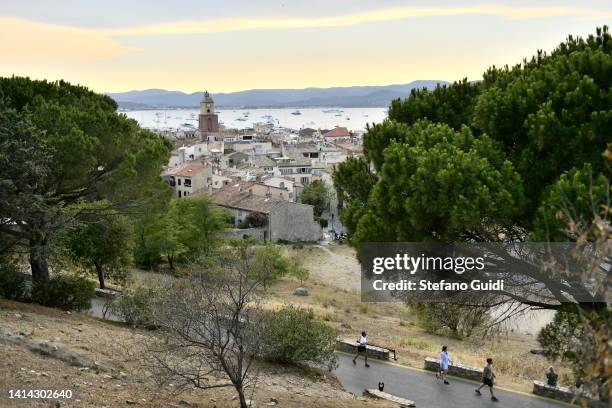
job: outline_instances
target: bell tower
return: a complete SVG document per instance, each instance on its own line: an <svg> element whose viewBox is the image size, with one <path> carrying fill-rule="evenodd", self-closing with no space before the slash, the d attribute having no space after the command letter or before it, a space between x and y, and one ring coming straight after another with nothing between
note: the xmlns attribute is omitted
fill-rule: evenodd
<svg viewBox="0 0 612 408"><path fill-rule="evenodd" d="M205 137L211 134L219 132L218 116L215 112L214 101L208 92L209 91L205 91L201 101L200 100L199 128L201 136Z"/></svg>

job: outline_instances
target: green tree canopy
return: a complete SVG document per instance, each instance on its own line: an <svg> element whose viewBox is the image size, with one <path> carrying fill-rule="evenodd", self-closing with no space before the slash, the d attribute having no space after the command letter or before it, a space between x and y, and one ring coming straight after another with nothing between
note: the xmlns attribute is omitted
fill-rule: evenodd
<svg viewBox="0 0 612 408"><path fill-rule="evenodd" d="M105 278L110 277L120 282L125 280L132 254L133 232L130 220L113 210L102 213L96 210L108 206L106 202L102 202L93 207L93 217L87 213L82 218L81 222L66 232L66 241L72 258L86 270L97 275L101 289L105 289Z"/></svg>
<svg viewBox="0 0 612 408"><path fill-rule="evenodd" d="M138 212L146 211L148 205L160 199L167 199L169 189L159 177L163 165L167 162L171 146L164 138L142 129L132 120L116 112L117 105L111 98L62 81L55 82L37 81L19 77L0 78L0 93L4 99L1 109L10 113L1 114L10 116L12 111L24 116L22 123L3 125L2 154L3 159L0 196L3 200L0 217L8 221L0 226L2 233L11 235L30 247L30 261L34 282L48 281L49 274L47 262L50 239L67 221L63 210L78 204L106 199L118 210ZM11 175L20 172L25 164L30 167L22 181L27 184L30 193L7 199L16 189L16 183L11 181ZM36 184L27 182L37 172L45 174ZM36 134L38 148L33 141L25 141L25 134ZM24 164L13 159L20 156L28 157ZM30 155L31 149L40 149L41 153ZM22 151L7 150L17 145ZM70 214L78 218L78 211Z"/></svg>
<svg viewBox="0 0 612 408"><path fill-rule="evenodd" d="M314 215L319 216L326 210L329 203L329 195L330 193L328 188L322 180L313 181L305 187L300 195L300 201L305 204L311 204L314 208Z"/></svg>

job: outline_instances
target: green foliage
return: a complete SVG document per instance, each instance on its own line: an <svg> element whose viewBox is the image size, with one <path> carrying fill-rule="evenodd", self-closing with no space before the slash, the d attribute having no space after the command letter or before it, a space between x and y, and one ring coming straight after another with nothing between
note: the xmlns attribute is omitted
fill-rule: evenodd
<svg viewBox="0 0 612 408"><path fill-rule="evenodd" d="M598 310L584 313L573 305L567 305L556 313L553 321L545 326L538 335L538 341L544 350L548 358L554 361L568 362L572 366L575 382L580 383L585 382L589 386L586 391L599 397L601 401L609 401L610 396L609 391L610 383L608 358L610 354L609 343L612 317L609 306L604 306Z"/></svg>
<svg viewBox="0 0 612 408"><path fill-rule="evenodd" d="M6 262L0 262L0 297L13 300L25 300L28 294L25 274L14 264Z"/></svg>
<svg viewBox="0 0 612 408"><path fill-rule="evenodd" d="M334 329L317 320L312 310L306 310L290 305L286 305L280 310L267 313L257 329L260 338L263 342L261 356L273 362L288 364L308 364L323 365L334 368L336 362L334 352L337 333Z"/></svg>
<svg viewBox="0 0 612 408"><path fill-rule="evenodd" d="M97 275L101 289L105 287L105 278L109 277L120 283L124 283L128 272L128 266L131 260L133 232L131 224L128 219L114 211L110 210L103 214L98 214L94 217L85 216L83 221L70 230L67 235L67 244L72 257L75 261L83 266L87 271ZM99 202L94 207L90 206L83 211L94 209L99 210L110 205L106 202Z"/></svg>
<svg viewBox="0 0 612 408"><path fill-rule="evenodd" d="M481 91L482 87L479 83L472 83L464 79L449 85L438 85L434 90L420 89L412 89L409 98L393 100L389 109L389 119L410 125L424 118L434 122L446 124L457 131L465 124L470 124L475 102Z"/></svg>
<svg viewBox="0 0 612 408"><path fill-rule="evenodd" d="M262 213L253 212L249 214L248 214L244 221L245 222L246 222L248 226L247 228L256 228L265 227L267 224L268 220L266 215Z"/></svg>
<svg viewBox="0 0 612 408"><path fill-rule="evenodd" d="M135 327L142 327L146 328L154 326L154 308L155 302L159 301L166 294L165 289L158 287L146 287L142 286L124 292L110 304L112 313L122 318L124 322Z"/></svg>
<svg viewBox="0 0 612 408"><path fill-rule="evenodd" d="M425 302L421 303L413 302L410 305L416 316L418 325L428 332L434 334L450 335L459 338L466 338L471 336L480 331L484 330L490 319L489 314L489 308L484 306L467 306L463 304L457 304L437 302Z"/></svg>
<svg viewBox="0 0 612 408"><path fill-rule="evenodd" d="M490 84L478 99L474 111L474 121L477 127L495 139L501 141L524 181L526 194L532 199L531 207L537 207L540 194L564 172L574 167L580 168L585 163L590 163L596 173L603 169L603 162L600 155L609 140L609 130L612 126L611 88L612 84L612 41L606 27L597 30L597 34L586 39L570 37L549 55L540 52L527 63L495 72L491 69L484 78Z"/></svg>
<svg viewBox="0 0 612 408"><path fill-rule="evenodd" d="M368 201L368 197L377 180L376 176L371 172L368 163L362 158L349 157L343 162L337 165L332 176L334 184L338 197L341 221L351 235L355 232L359 219L364 212Z"/></svg>
<svg viewBox="0 0 612 408"><path fill-rule="evenodd" d="M609 179L603 174L594 175L591 165L587 163L580 169L573 169L561 175L558 181L545 191L533 227L535 240L544 241L566 241L570 235L567 230L570 223L576 223L584 225L586 229L590 229L590 225L595 215L601 215L605 219L605 212L609 210L611 199Z"/></svg>
<svg viewBox="0 0 612 408"><path fill-rule="evenodd" d="M292 271L293 264L282 252L280 246L267 242L264 245L252 248L253 253L251 258L251 262L249 266L249 274L255 279L260 280L265 287L269 286L285 275Z"/></svg>
<svg viewBox="0 0 612 408"><path fill-rule="evenodd" d="M316 219L322 228L327 228L328 226L328 220L325 218L320 217Z"/></svg>
<svg viewBox="0 0 612 408"><path fill-rule="evenodd" d="M194 260L212 251L219 242L217 234L226 227L229 214L226 210L213 204L209 196L203 196L195 198L172 200L167 209L161 216L147 220L148 224L141 227L138 245L141 260L151 263L159 258L156 253L167 260L169 267L173 269L176 261Z"/></svg>
<svg viewBox="0 0 612 408"><path fill-rule="evenodd" d="M313 181L305 187L300 195L300 201L305 204L311 204L314 208L314 212L315 216L319 216L326 210L329 203L329 190L323 181L319 180Z"/></svg>
<svg viewBox="0 0 612 408"><path fill-rule="evenodd" d="M67 310L74 310L79 311L91 308L91 300L95 293L95 284L87 279L75 276L59 276L52 277L48 282L35 284L32 291L32 300L42 305Z"/></svg>
<svg viewBox="0 0 612 408"><path fill-rule="evenodd" d="M167 162L172 145L165 138L140 128L134 120L116 112L117 105L111 98L65 82L34 81L27 78L0 78L0 93L5 97L0 106L0 130L3 134L0 149L2 180L0 193L4 197L13 197L0 205L0 218L15 221L0 225L1 232L12 236L29 246L33 280L43 282L48 279L48 262L51 240L72 218L65 214L70 207L81 203L106 199L117 208L147 211L154 203L169 197L170 188L159 177L163 165Z"/></svg>
<svg viewBox="0 0 612 408"><path fill-rule="evenodd" d="M505 160L504 155L497 144L484 135L476 139L466 126L457 132L446 125L417 122L414 126L401 128L402 132L384 151L384 163L378 175L379 179L369 195L367 209L358 221L352 239L358 242L367 241L395 241L452 240L487 236L489 227L488 222L511 224L522 202L522 194L520 180L509 161Z"/></svg>
<svg viewBox="0 0 612 408"><path fill-rule="evenodd" d="M289 268L288 274L298 279L302 285L309 277L309 270L303 266L302 262L297 258L292 258L289 262Z"/></svg>

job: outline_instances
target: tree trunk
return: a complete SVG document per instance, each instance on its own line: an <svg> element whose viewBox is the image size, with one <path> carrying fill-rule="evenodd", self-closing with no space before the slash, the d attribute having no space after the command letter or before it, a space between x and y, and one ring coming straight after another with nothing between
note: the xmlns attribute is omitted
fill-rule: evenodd
<svg viewBox="0 0 612 408"><path fill-rule="evenodd" d="M47 260L47 245L45 240L41 238L36 239L31 239L29 242L29 247L30 251L29 255L29 259L32 275L32 279L35 284L41 284L49 281L49 270Z"/></svg>
<svg viewBox="0 0 612 408"><path fill-rule="evenodd" d="M100 289L105 289L105 281L104 272L101 266L96 262L94 262L94 263L97 273L99 281Z"/></svg>
<svg viewBox="0 0 612 408"><path fill-rule="evenodd" d="M167 260L169 265L169 268L172 270L174 270L173 262L173 258L172 256L168 254L167 256Z"/></svg>
<svg viewBox="0 0 612 408"><path fill-rule="evenodd" d="M240 408L250 408L250 405L247 405L247 403L242 386L236 384L234 385L237 391L239 396Z"/></svg>

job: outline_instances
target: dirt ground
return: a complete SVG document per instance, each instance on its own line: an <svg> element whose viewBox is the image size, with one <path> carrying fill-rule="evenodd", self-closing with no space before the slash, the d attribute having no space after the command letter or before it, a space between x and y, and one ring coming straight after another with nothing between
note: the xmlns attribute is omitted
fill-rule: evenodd
<svg viewBox="0 0 612 408"><path fill-rule="evenodd" d="M230 388L203 390L190 389L174 395L171 387L161 390L140 374L128 351L134 349L150 333L103 321L95 318L29 304L0 300L0 328L6 331L55 346L88 354L95 363L92 368L73 366L56 358L43 356L18 345L0 342L0 407L129 407L133 406L150 407L238 407L234 391ZM341 407L391 407L387 403L354 396L342 390L334 376L322 371L304 371L294 368L261 364L257 393L253 397L256 406L273 406L302 408ZM71 390L74 398L61 400L17 400L8 398L8 390L37 389ZM274 404L271 399L279 402Z"/></svg>

